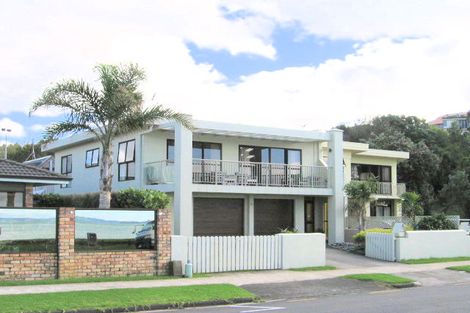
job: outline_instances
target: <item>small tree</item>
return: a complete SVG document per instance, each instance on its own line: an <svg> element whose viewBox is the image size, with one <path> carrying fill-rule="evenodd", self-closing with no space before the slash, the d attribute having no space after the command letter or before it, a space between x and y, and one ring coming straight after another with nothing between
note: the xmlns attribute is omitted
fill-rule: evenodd
<svg viewBox="0 0 470 313"><path fill-rule="evenodd" d="M416 216L422 215L424 214L424 210L420 203L421 198L420 195L414 192L407 192L401 195L402 205L402 212L403 216L404 216L411 219L414 226L415 224L416 226Z"/></svg>
<svg viewBox="0 0 470 313"><path fill-rule="evenodd" d="M31 109L32 113L40 108L55 107L65 110L67 114L65 120L55 123L46 129L46 140L52 140L63 134L81 132L91 133L101 145L100 168L100 189L99 208L110 208L112 185L113 141L118 135L134 132L144 129L157 120L162 119L174 120L189 128L193 127L185 115L173 111L160 105L145 109L143 107L143 96L138 87L145 78L145 72L136 65L132 64L120 66L101 64L94 69L98 74L101 88L97 89L93 86L81 80L69 80L58 83L51 87L46 89L41 97L35 101Z"/></svg>
<svg viewBox="0 0 470 313"><path fill-rule="evenodd" d="M377 193L377 183L375 179L370 179L366 181L352 181L345 185L345 191L348 197L348 209L350 213L358 217L359 227L360 230L364 230L365 224L366 205L371 199L372 194Z"/></svg>

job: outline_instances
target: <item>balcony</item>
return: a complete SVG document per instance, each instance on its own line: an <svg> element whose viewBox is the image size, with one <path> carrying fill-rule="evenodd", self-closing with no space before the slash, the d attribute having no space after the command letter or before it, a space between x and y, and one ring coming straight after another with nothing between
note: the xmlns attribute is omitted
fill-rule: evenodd
<svg viewBox="0 0 470 313"><path fill-rule="evenodd" d="M392 183L388 182L377 182L377 194L380 195L393 195ZM396 186L396 195L399 196L406 192L406 185L403 183L398 183Z"/></svg>
<svg viewBox="0 0 470 313"><path fill-rule="evenodd" d="M236 161L193 159L192 174L192 183L197 184L228 185L233 186L254 186L283 187L324 188L328 188L328 168L320 166L313 166L252 162ZM145 172L146 184L162 184L174 182L174 163L170 161L164 160L163 161L147 163L145 166Z"/></svg>

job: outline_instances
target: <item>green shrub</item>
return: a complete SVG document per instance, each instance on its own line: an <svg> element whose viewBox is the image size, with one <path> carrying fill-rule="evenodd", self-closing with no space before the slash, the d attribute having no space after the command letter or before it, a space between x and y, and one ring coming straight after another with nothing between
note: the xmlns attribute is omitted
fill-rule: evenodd
<svg viewBox="0 0 470 313"><path fill-rule="evenodd" d="M367 233L391 233L392 229L374 228L373 229L369 229L362 231L359 232L352 237L354 242L357 244L364 244L365 242L365 238Z"/></svg>
<svg viewBox="0 0 470 313"><path fill-rule="evenodd" d="M63 196L62 196L58 194L53 193L49 194L45 194L37 195L37 194L33 196L34 201L34 205L37 207L59 207L64 206L64 201Z"/></svg>
<svg viewBox="0 0 470 313"><path fill-rule="evenodd" d="M111 205L112 208L136 208L159 209L167 208L170 204L171 199L168 195L162 192L153 190L139 189L130 188L113 193L112 192ZM54 194L34 195L34 202L36 207L64 207L62 206L80 208L99 208L99 193L85 193L87 194L66 195Z"/></svg>
<svg viewBox="0 0 470 313"><path fill-rule="evenodd" d="M450 220L449 220L445 214L441 213L439 214L422 218L416 225L417 230L450 230L455 229L457 228L455 224Z"/></svg>

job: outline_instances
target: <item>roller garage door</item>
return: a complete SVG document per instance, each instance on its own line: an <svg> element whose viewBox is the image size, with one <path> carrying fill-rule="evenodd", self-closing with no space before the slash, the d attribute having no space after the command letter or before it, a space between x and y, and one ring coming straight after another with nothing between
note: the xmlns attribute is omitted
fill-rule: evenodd
<svg viewBox="0 0 470 313"><path fill-rule="evenodd" d="M279 233L281 229L289 228L292 229L294 224L293 217L293 213L294 201L286 199L255 199L254 204L254 221L255 235L269 235Z"/></svg>
<svg viewBox="0 0 470 313"><path fill-rule="evenodd" d="M244 208L244 199L210 198L194 198L193 202L194 214L194 236L219 236L244 235L244 220L243 216Z"/></svg>

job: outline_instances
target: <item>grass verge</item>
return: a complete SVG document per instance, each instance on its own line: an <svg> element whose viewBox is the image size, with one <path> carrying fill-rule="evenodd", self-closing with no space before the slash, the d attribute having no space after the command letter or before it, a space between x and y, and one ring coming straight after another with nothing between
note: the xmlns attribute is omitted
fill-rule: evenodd
<svg viewBox="0 0 470 313"><path fill-rule="evenodd" d="M334 270L337 268L333 266L316 266L318 267L313 267L295 268L289 270L294 271L305 272L312 271L321 271Z"/></svg>
<svg viewBox="0 0 470 313"><path fill-rule="evenodd" d="M466 261L470 261L470 257L453 257L449 258L433 258L417 259L403 260L399 262L401 263L414 265L417 264L425 264L438 263L451 262Z"/></svg>
<svg viewBox="0 0 470 313"><path fill-rule="evenodd" d="M41 280L33 280L11 281L0 281L0 287L13 286L46 285L64 284L85 283L108 282L123 281L133 281L152 280L156 280L175 279L181 277L169 276L113 276L111 277L100 277L78 278L59 279ZM194 274L192 278L200 278L209 277L209 274Z"/></svg>
<svg viewBox="0 0 470 313"><path fill-rule="evenodd" d="M462 266L457 266L447 267L447 269L457 271L464 271L470 273L470 265L466 265Z"/></svg>
<svg viewBox="0 0 470 313"><path fill-rule="evenodd" d="M255 300L256 296L242 288L227 284L215 284L213 285L183 286L175 287L144 288L130 289L117 289L98 291L85 291L53 293L35 294L13 295L4 295L0 296L0 307L2 313L50 312L90 310L99 310L125 308L130 308L139 310L151 307L157 305L167 305L175 307L194 304L204 302L219 301L232 302L238 299L246 299Z"/></svg>
<svg viewBox="0 0 470 313"><path fill-rule="evenodd" d="M373 274L354 274L343 276L345 278L349 279L353 279L363 281L373 281L393 285L407 284L415 282L414 280L407 278L389 274L381 273L375 273Z"/></svg>

